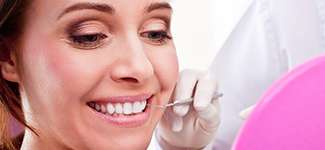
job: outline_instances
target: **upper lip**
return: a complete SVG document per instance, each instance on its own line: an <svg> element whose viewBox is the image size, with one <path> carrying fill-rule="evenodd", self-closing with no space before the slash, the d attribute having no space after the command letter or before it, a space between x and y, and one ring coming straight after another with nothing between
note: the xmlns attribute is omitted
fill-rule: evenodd
<svg viewBox="0 0 325 150"><path fill-rule="evenodd" d="M92 101L96 102L100 102L107 103L107 102L114 103L120 103L133 102L146 100L153 96L153 94L139 94L141 95L126 96L122 96L108 97L95 99Z"/></svg>

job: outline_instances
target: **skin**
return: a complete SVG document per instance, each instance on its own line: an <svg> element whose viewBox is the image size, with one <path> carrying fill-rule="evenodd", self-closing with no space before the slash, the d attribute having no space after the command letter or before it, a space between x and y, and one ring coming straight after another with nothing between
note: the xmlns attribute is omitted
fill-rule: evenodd
<svg viewBox="0 0 325 150"><path fill-rule="evenodd" d="M23 29L23 33L16 42L17 47L11 57L14 64L4 63L2 69L3 75L8 81L19 82L24 114L27 122L41 135L39 137L26 129L22 149L79 149L94 149L98 150L109 149L146 149L150 141L153 131L164 112L159 109L151 109L149 120L139 127L122 127L108 123L90 113L90 109L85 103L95 99L103 97L130 96L147 93L154 94L154 104L163 104L167 103L175 85L178 73L178 66L176 53L173 41L167 38L163 38L157 42L157 38L153 38L145 33L149 32L164 31L170 36L169 23L172 11L166 8L156 9L149 13L144 10L152 3L169 2L166 0L55 0L34 0L26 14L26 21ZM115 10L114 14L91 9L85 9L72 11L59 17L66 8L80 2L111 5ZM71 37L89 34L100 33L97 42L91 42L87 44L81 44Z"/></svg>

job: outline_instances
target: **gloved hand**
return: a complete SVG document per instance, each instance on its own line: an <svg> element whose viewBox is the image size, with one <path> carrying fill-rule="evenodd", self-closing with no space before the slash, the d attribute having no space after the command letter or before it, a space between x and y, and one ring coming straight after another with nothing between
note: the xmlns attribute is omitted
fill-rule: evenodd
<svg viewBox="0 0 325 150"><path fill-rule="evenodd" d="M191 97L195 97L193 103L175 106L167 108L158 126L156 133L156 137L160 145L164 149L202 149L211 143L212 143L217 131L220 121L219 111L220 111L218 99L212 99L217 90L217 81L211 74L192 70L183 70L181 73L172 97L171 100L183 100Z"/></svg>

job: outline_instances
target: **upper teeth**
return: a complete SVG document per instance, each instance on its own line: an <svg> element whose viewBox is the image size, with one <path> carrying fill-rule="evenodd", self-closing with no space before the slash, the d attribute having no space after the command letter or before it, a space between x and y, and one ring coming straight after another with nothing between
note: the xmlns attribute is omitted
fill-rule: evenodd
<svg viewBox="0 0 325 150"><path fill-rule="evenodd" d="M99 112L111 114L123 114L128 115L134 113L138 113L143 112L146 106L146 100L142 101L131 102L121 103L114 103L101 104L93 102L92 101L89 105L93 108Z"/></svg>

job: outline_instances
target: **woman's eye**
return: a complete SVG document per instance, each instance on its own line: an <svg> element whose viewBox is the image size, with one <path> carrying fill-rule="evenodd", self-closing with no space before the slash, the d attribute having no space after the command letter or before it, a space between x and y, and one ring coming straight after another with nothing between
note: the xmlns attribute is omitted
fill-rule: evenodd
<svg viewBox="0 0 325 150"><path fill-rule="evenodd" d="M92 49L96 48L100 46L104 43L103 40L105 40L108 36L102 33L95 33L91 34L77 35L72 35L70 36L70 40L73 44L75 46L82 49Z"/></svg>
<svg viewBox="0 0 325 150"><path fill-rule="evenodd" d="M172 39L172 37L168 35L169 34L165 31L149 31L147 32L141 33L141 36L150 40L150 41L155 43L156 44L163 44L167 42L167 41Z"/></svg>

